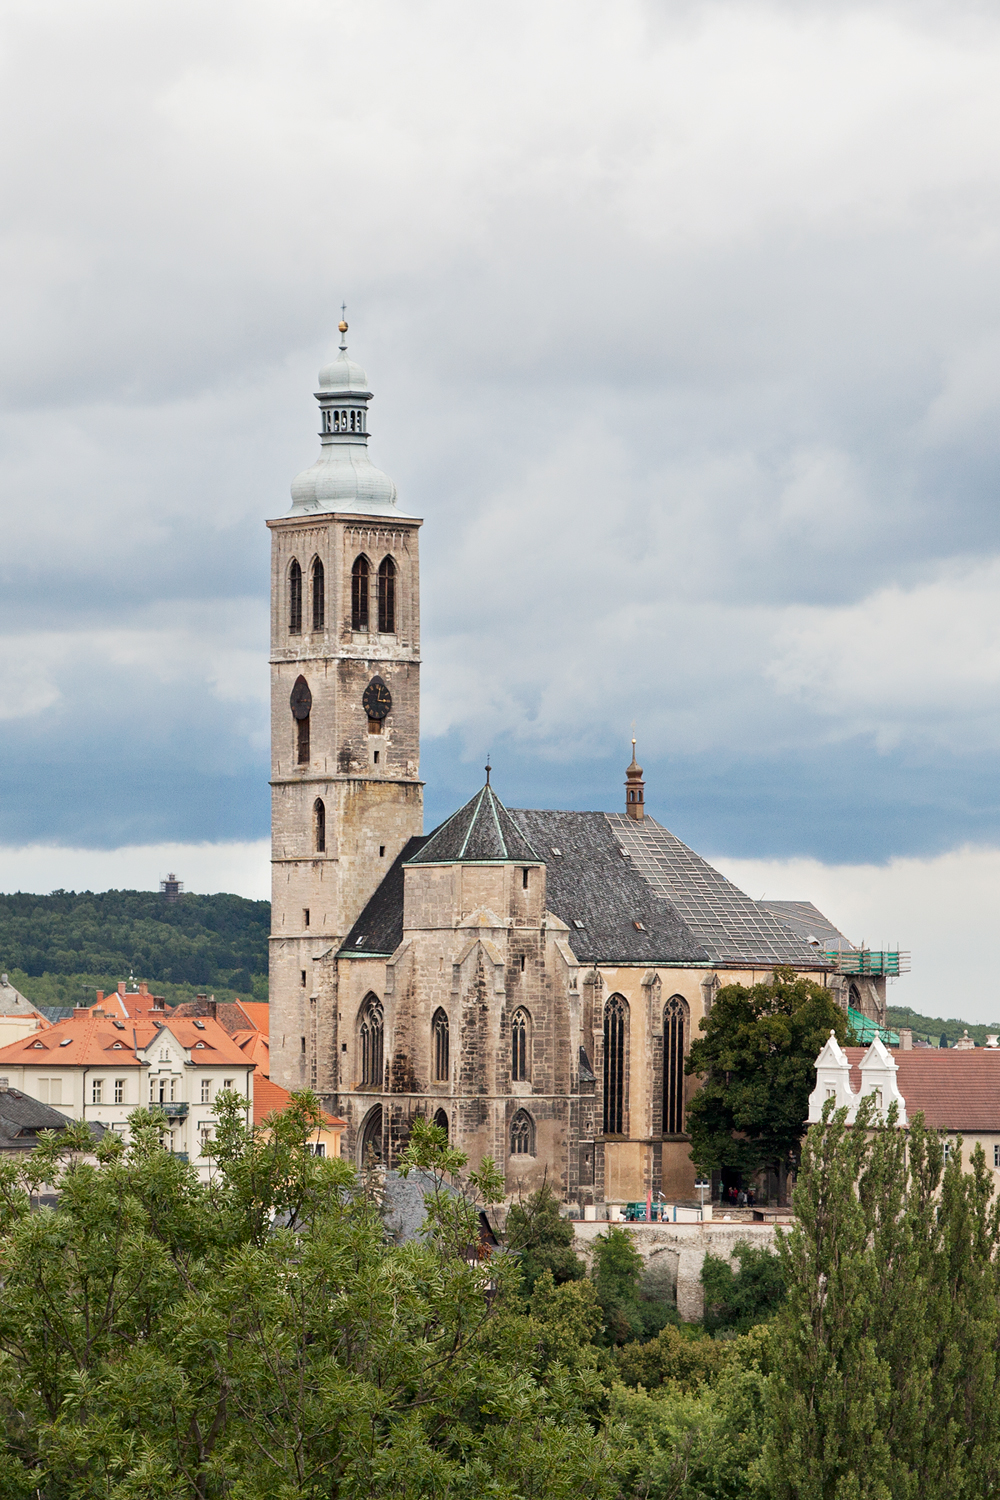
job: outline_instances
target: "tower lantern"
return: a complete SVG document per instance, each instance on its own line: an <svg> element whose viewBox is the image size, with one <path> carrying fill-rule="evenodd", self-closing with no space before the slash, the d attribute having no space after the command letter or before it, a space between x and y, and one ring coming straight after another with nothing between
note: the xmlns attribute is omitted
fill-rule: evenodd
<svg viewBox="0 0 1000 1500"><path fill-rule="evenodd" d="M633 737L632 744L632 760L626 771L626 815L637 821L642 821L644 817L644 784L642 767L637 764L635 750L637 741Z"/></svg>

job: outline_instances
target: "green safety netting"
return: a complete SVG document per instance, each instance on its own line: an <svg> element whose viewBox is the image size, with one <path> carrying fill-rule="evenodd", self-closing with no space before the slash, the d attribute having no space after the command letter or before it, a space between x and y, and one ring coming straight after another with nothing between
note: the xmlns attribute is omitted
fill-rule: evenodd
<svg viewBox="0 0 1000 1500"><path fill-rule="evenodd" d="M860 1012L852 1007L848 1007L848 1019L855 1036L861 1045L869 1045L876 1035L880 1036L883 1042L888 1046L899 1046L899 1034L885 1027L881 1027L866 1017Z"/></svg>

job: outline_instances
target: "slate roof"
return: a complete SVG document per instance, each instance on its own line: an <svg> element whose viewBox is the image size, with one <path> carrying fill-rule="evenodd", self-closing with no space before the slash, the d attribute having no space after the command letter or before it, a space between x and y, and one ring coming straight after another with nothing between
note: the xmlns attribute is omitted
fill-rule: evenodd
<svg viewBox="0 0 1000 1500"><path fill-rule="evenodd" d="M776 901L768 900L756 903L792 930L800 939L807 941L812 937L818 939L821 947L828 951L847 952L855 951L855 945L827 918L809 901Z"/></svg>
<svg viewBox="0 0 1000 1500"><path fill-rule="evenodd" d="M791 964L799 968L827 968L815 951L764 906L755 901L648 815L640 822L621 814L604 814L610 828L652 890L669 902L708 952L713 962L723 964Z"/></svg>
<svg viewBox="0 0 1000 1500"><path fill-rule="evenodd" d="M488 783L474 797L435 830L419 852L419 857L409 860L415 864L448 863L536 863L543 862L515 820Z"/></svg>
<svg viewBox="0 0 1000 1500"><path fill-rule="evenodd" d="M549 910L569 925L568 943L581 963L634 964L707 963L708 957L702 942L672 906L657 896L636 868L633 860L622 857L620 841L604 813L517 809L513 815L546 865L546 903Z"/></svg>
<svg viewBox="0 0 1000 1500"><path fill-rule="evenodd" d="M339 951L344 957L390 956L403 940L403 907L404 879L403 866L429 842L433 835L410 838L358 918Z"/></svg>
<svg viewBox="0 0 1000 1500"><path fill-rule="evenodd" d="M8 1142L20 1137L36 1135L39 1130L63 1130L70 1122L68 1117L17 1089L0 1089L0 1139Z"/></svg>
<svg viewBox="0 0 1000 1500"><path fill-rule="evenodd" d="M906 1102L907 1117L911 1121L921 1111L929 1128L948 1131L1000 1133L1000 1048L979 1048L969 1051L931 1048L909 1051L893 1050L892 1055L897 1064L897 1085ZM861 1085L860 1062L867 1048L848 1047L844 1049L851 1065L851 1086L857 1092Z"/></svg>

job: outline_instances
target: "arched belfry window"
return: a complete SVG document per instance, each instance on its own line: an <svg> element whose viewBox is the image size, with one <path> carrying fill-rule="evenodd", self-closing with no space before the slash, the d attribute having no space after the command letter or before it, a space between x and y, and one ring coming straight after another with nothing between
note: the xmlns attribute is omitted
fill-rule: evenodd
<svg viewBox="0 0 1000 1500"><path fill-rule="evenodd" d="M396 628L395 622L396 610L396 569L391 557L386 557L379 566L378 575L378 633L394 633Z"/></svg>
<svg viewBox="0 0 1000 1500"><path fill-rule="evenodd" d="M534 1123L530 1115L524 1109L519 1109L514 1116L511 1123L510 1140L510 1155L515 1156L535 1156L535 1134Z"/></svg>
<svg viewBox="0 0 1000 1500"><path fill-rule="evenodd" d="M626 1107L626 1090L627 1004L621 995L612 995L606 1003L604 1018L604 1135L623 1135Z"/></svg>
<svg viewBox="0 0 1000 1500"><path fill-rule="evenodd" d="M369 994L364 1001L361 1012L359 1036L361 1065L361 1082L363 1086L381 1087L383 1080L384 1028L382 1004L374 994Z"/></svg>
<svg viewBox="0 0 1000 1500"><path fill-rule="evenodd" d="M362 555L355 560L352 569L352 629L356 631L367 631L369 627L369 590L370 566L366 557Z"/></svg>
<svg viewBox="0 0 1000 1500"><path fill-rule="evenodd" d="M449 1122L447 1113L443 1108L439 1108L434 1115L432 1123L444 1131L446 1138L449 1133Z"/></svg>
<svg viewBox="0 0 1000 1500"><path fill-rule="evenodd" d="M434 1014L432 1025L433 1061L433 1079L438 1082L447 1082L449 1078L449 1025L448 1018L444 1010L440 1008Z"/></svg>
<svg viewBox="0 0 1000 1500"><path fill-rule="evenodd" d="M312 572L312 631L322 631L325 626L325 570L322 562L318 557L313 561Z"/></svg>
<svg viewBox="0 0 1000 1500"><path fill-rule="evenodd" d="M292 635L301 633L302 627L302 572L301 567L297 560L293 558L288 573L289 595L289 631Z"/></svg>
<svg viewBox="0 0 1000 1500"><path fill-rule="evenodd" d="M528 1077L528 1041L530 1025L528 1014L523 1008L519 1008L513 1015L511 1023L511 1077L513 1081L526 1081Z"/></svg>
<svg viewBox="0 0 1000 1500"><path fill-rule="evenodd" d="M662 1127L664 1135L679 1135L684 1133L684 1064L689 1022L689 1009L682 996L674 995L667 1001L664 1010L663 1037L663 1112Z"/></svg>
<svg viewBox="0 0 1000 1500"><path fill-rule="evenodd" d="M296 756L298 764L307 764L310 759L310 716L312 700L311 693L305 678L301 674L294 683L290 697L290 705L296 732Z"/></svg>
<svg viewBox="0 0 1000 1500"><path fill-rule="evenodd" d="M326 851L326 822L325 805L322 799L317 798L313 806L314 822L314 848L316 853L322 853Z"/></svg>

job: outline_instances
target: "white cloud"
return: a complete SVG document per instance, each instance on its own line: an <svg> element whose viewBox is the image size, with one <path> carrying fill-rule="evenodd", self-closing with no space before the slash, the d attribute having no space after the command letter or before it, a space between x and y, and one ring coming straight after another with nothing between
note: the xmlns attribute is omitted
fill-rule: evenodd
<svg viewBox="0 0 1000 1500"><path fill-rule="evenodd" d="M0 890L46 893L55 889L102 891L108 889L158 890L159 882L172 872L184 882L186 890L206 894L226 892L257 900L270 900L270 840L243 842L135 845L108 850L60 847L55 845L0 846Z"/></svg>
<svg viewBox="0 0 1000 1500"><path fill-rule="evenodd" d="M1000 1024L1000 986L993 961L992 940L1000 907L1000 849L967 847L930 858L896 858L883 865L828 865L811 859L753 860L713 857L713 863L753 897L777 900L810 900L855 942L875 948L901 948L912 953L912 972L889 985L889 1003L904 1005L926 1015Z"/></svg>

